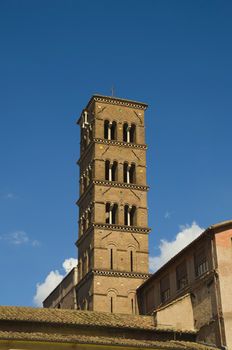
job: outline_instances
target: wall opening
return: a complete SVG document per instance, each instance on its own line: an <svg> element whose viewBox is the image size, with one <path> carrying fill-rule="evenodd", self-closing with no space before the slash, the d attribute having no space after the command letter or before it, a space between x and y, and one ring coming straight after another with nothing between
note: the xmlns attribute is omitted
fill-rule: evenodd
<svg viewBox="0 0 232 350"><path fill-rule="evenodd" d="M110 203L106 203L106 223L111 224L117 224L117 217L118 205L116 203L112 204Z"/></svg>

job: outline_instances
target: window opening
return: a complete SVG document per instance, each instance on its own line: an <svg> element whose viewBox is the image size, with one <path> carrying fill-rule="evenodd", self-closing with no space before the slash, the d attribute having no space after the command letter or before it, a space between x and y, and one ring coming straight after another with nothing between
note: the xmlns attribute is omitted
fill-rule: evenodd
<svg viewBox="0 0 232 350"><path fill-rule="evenodd" d="M167 301L170 297L170 284L169 275L167 275L161 279L160 282L160 290L161 298L161 302L163 302Z"/></svg>
<svg viewBox="0 0 232 350"><path fill-rule="evenodd" d="M176 274L177 286L177 290L184 288L188 283L187 271L187 267L186 262L182 262L184 263L179 264L176 269Z"/></svg>
<svg viewBox="0 0 232 350"><path fill-rule="evenodd" d="M133 251L130 251L130 269L132 273L133 271Z"/></svg>
<svg viewBox="0 0 232 350"><path fill-rule="evenodd" d="M110 268L112 271L113 267L113 249L110 249Z"/></svg>
<svg viewBox="0 0 232 350"><path fill-rule="evenodd" d="M111 313L113 313L113 297L110 298L110 303Z"/></svg>

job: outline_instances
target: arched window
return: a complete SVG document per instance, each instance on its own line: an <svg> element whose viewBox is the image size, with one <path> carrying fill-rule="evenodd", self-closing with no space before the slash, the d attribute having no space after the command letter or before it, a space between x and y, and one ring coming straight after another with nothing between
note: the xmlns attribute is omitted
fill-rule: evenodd
<svg viewBox="0 0 232 350"><path fill-rule="evenodd" d="M104 138L108 140L116 140L117 123L115 121L111 122L109 120L105 120L104 123Z"/></svg>
<svg viewBox="0 0 232 350"><path fill-rule="evenodd" d="M109 125L109 120L105 120L104 123L104 139L110 140L111 135Z"/></svg>
<svg viewBox="0 0 232 350"><path fill-rule="evenodd" d="M136 211L136 207L134 206L125 205L124 210L124 224L128 226L135 226L136 222L135 223L136 219L135 221L136 218L135 215Z"/></svg>
<svg viewBox="0 0 232 350"><path fill-rule="evenodd" d="M130 133L130 141L131 143L135 143L136 141L136 126L135 124L131 124Z"/></svg>
<svg viewBox="0 0 232 350"><path fill-rule="evenodd" d="M114 310L113 300L113 297L110 297L110 308L112 314Z"/></svg>
<svg viewBox="0 0 232 350"><path fill-rule="evenodd" d="M133 251L130 251L130 271L133 272Z"/></svg>
<svg viewBox="0 0 232 350"><path fill-rule="evenodd" d="M110 203L106 203L106 223L111 224L116 224L117 222L117 215L118 205L116 203L112 204Z"/></svg>
<svg viewBox="0 0 232 350"><path fill-rule="evenodd" d="M136 182L135 173L135 165L133 162L130 167L129 174L130 183L134 183Z"/></svg>
<svg viewBox="0 0 232 350"><path fill-rule="evenodd" d="M123 178L125 183L135 183L135 165L133 162L130 166L126 161L123 165Z"/></svg>
<svg viewBox="0 0 232 350"><path fill-rule="evenodd" d="M114 259L113 248L111 248L110 251L110 269L113 270L114 264Z"/></svg>
<svg viewBox="0 0 232 350"><path fill-rule="evenodd" d="M134 124L128 125L128 123L124 123L123 126L123 141L126 142L131 143L135 143L136 129L136 125Z"/></svg>
<svg viewBox="0 0 232 350"><path fill-rule="evenodd" d="M123 141L126 142L130 142L129 139L129 128L128 123L124 123L123 126Z"/></svg>
<svg viewBox="0 0 232 350"><path fill-rule="evenodd" d="M106 160L105 165L105 179L109 181L116 181L117 179L117 168L118 164L115 160L112 164L109 160Z"/></svg>

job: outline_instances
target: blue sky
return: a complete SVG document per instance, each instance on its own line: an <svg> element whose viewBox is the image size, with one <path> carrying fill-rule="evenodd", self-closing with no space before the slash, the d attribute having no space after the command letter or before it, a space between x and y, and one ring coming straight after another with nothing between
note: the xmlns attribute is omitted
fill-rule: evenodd
<svg viewBox="0 0 232 350"><path fill-rule="evenodd" d="M232 190L231 185L232 164L231 160L232 94L232 5L230 1L200 0L93 1L49 0L32 1L2 0L0 4L0 40L1 44L0 67L0 115L1 119L0 138L0 272L1 278L0 305L32 305L37 283L41 283L50 271L58 270L62 273L62 262L67 258L76 256L75 242L77 235L77 209L75 204L78 194L78 169L75 163L79 155L79 131L75 121L93 93L109 95L114 84L116 96L146 102L150 105L146 115L146 139L149 146L147 159L149 192L149 224L152 229L150 237L150 252L152 256L159 255L160 240L174 241L178 232L191 228L193 221L203 229L216 222L232 218L231 211Z"/></svg>

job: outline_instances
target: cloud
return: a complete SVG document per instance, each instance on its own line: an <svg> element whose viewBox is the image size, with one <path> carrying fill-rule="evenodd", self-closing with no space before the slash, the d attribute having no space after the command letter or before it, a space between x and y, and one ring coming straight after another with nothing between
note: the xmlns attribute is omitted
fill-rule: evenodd
<svg viewBox="0 0 232 350"><path fill-rule="evenodd" d="M22 245L29 244L33 246L33 247L38 246L40 245L39 241L35 240L31 240L28 236L26 232L22 231L14 231L14 232L6 234L0 235L0 240L1 240L5 241L11 245L19 246Z"/></svg>
<svg viewBox="0 0 232 350"><path fill-rule="evenodd" d="M64 273L60 272L59 270L51 271L49 273L46 277L44 281L44 282L36 284L36 292L33 298L33 301L36 306L41 307L42 305L43 300L51 293L62 280L71 270L73 267L77 266L77 259L71 258L67 258L69 259L65 259L62 265L64 272Z"/></svg>
<svg viewBox="0 0 232 350"><path fill-rule="evenodd" d="M172 241L168 241L164 239L160 241L159 247L160 253L159 255L155 256L149 258L149 262L150 270L153 272L157 270L175 255L186 246L201 234L204 230L204 229L199 226L196 222L194 222L190 225L184 225L180 226L180 232L178 232L174 240Z"/></svg>
<svg viewBox="0 0 232 350"><path fill-rule="evenodd" d="M64 270L65 270L66 275L67 274L71 271L73 267L77 266L77 259L73 258L68 258L70 259L65 259L65 260L62 265Z"/></svg>

